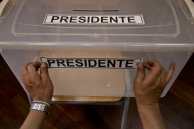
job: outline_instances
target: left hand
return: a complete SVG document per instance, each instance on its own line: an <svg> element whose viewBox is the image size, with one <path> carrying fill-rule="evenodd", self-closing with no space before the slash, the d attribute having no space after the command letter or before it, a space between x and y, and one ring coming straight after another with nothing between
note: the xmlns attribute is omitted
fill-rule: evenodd
<svg viewBox="0 0 194 129"><path fill-rule="evenodd" d="M22 67L21 73L20 73L22 81L25 86L26 89L29 93L33 100L36 100L45 102L49 104L50 104L52 98L53 92L53 85L51 80L49 76L48 69L48 67L46 63L34 62L30 63L29 63ZM38 69L40 69L40 74L37 73Z"/></svg>

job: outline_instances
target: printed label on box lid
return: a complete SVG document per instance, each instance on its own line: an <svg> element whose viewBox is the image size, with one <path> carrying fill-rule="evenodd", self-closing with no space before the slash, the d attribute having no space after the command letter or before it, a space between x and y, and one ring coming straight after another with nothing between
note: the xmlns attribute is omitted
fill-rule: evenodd
<svg viewBox="0 0 194 129"><path fill-rule="evenodd" d="M92 24L96 25L103 24L121 24L140 25L144 25L145 23L142 15L101 15L103 16L95 15L67 15L51 14L47 14L45 17L43 24Z"/></svg>
<svg viewBox="0 0 194 129"><path fill-rule="evenodd" d="M142 58L130 59L116 58L118 59L112 58L108 59L102 58L97 59L95 58L52 58L40 57L41 62L45 62L47 63L49 68L99 68L116 69L135 69L137 68L136 64L138 63L136 62L142 62L143 60Z"/></svg>

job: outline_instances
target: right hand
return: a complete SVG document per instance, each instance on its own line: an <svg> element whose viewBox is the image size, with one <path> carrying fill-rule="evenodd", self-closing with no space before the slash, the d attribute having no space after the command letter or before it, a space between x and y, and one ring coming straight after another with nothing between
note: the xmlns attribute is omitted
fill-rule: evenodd
<svg viewBox="0 0 194 129"><path fill-rule="evenodd" d="M142 63L143 64L139 63L137 64L138 68L136 77L134 81L134 91L137 104L138 105L153 106L159 103L158 102L158 101L163 91L170 80L173 74L175 68L175 64L173 62L170 66L168 71L166 72L165 68L162 67L158 61L154 60L149 60L149 61ZM146 68L151 71L147 74L149 75L145 75L145 68Z"/></svg>
<svg viewBox="0 0 194 129"><path fill-rule="evenodd" d="M20 73L22 81L25 86L26 89L29 93L33 100L36 100L45 102L49 104L51 103L52 96L53 94L53 90L54 88L51 80L49 76L48 69L48 67L46 63L34 62L30 63L29 63L22 67L22 69ZM40 69L40 74L37 73L38 69Z"/></svg>

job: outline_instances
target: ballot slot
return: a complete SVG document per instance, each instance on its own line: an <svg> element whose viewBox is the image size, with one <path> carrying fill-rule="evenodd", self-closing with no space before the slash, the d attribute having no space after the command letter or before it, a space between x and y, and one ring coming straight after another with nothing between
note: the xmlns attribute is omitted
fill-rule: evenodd
<svg viewBox="0 0 194 129"><path fill-rule="evenodd" d="M88 10L90 9L85 10L87 9L72 9L72 11L79 12L116 12L120 10L118 9L109 9L99 10L101 9L98 10L93 10L95 9L91 10L93 9Z"/></svg>

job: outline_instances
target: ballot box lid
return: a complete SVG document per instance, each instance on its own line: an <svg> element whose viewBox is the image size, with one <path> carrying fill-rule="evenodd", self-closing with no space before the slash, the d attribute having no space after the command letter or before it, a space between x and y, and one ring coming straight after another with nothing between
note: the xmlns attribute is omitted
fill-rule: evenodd
<svg viewBox="0 0 194 129"><path fill-rule="evenodd" d="M34 50L54 50L77 49L107 49L151 51L193 51L194 41L194 4L192 1L184 0L110 0L67 0L63 1L59 0L11 0L3 0L0 4L0 49L11 49Z"/></svg>

